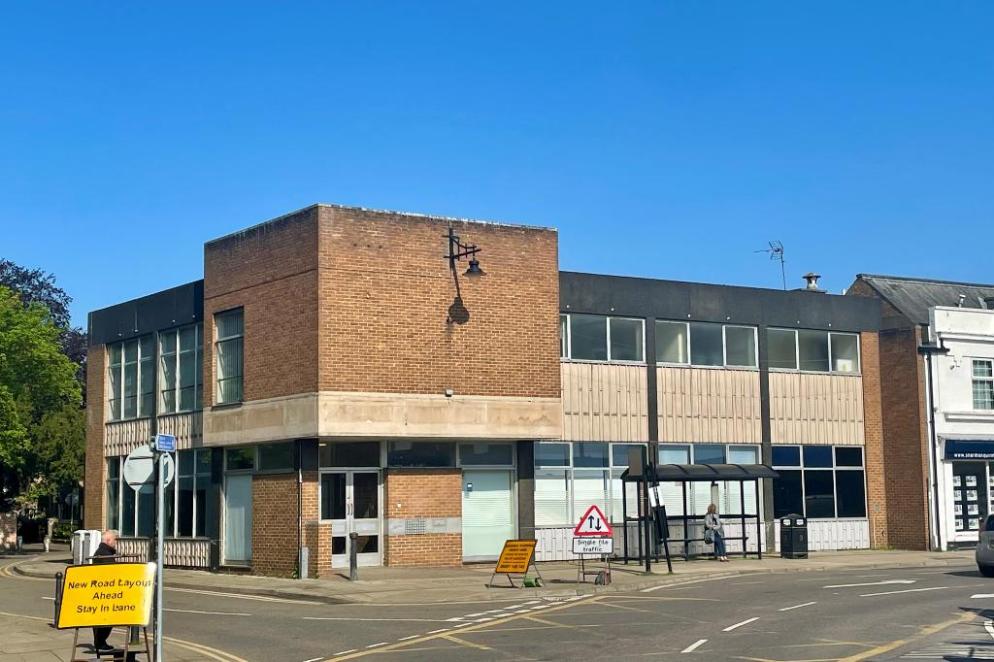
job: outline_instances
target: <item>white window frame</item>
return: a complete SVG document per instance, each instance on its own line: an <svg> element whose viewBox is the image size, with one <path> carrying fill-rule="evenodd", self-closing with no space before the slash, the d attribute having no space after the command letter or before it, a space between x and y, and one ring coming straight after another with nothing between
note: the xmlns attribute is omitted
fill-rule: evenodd
<svg viewBox="0 0 994 662"><path fill-rule="evenodd" d="M726 324L718 322L706 322L698 320L684 321L680 320L658 319L653 323L678 324L685 326L685 352L688 360L684 363L661 361L657 356L657 365L673 367L692 367L709 369L758 370L759 357L758 342L758 327L740 324ZM692 321L705 324L716 324L721 326L722 334L722 365L711 365L695 364L691 350L691 332L690 325ZM753 333L753 347L756 360L755 365L729 365L727 355L727 338L726 331L728 327L735 328L751 329Z"/></svg>
<svg viewBox="0 0 994 662"><path fill-rule="evenodd" d="M646 365L646 344L645 319L636 317L614 315L610 316L593 313L577 313L580 314L600 317L604 320L606 335L606 360L584 359L572 359L572 313L560 313L560 319L566 318L566 356L560 356L561 360L592 363L611 363L625 365ZM613 319L632 321L637 321L641 323L642 331L642 360L635 361L627 360L619 360L611 358L611 325L609 321ZM562 354L562 339L560 346Z"/></svg>
<svg viewBox="0 0 994 662"><path fill-rule="evenodd" d="M158 333L159 351L159 387L155 397L159 398L158 414L165 415L202 410L203 386L202 380L203 367L202 363L203 353L203 328L202 323L197 323L163 331ZM184 330L192 327L194 331L194 360L195 370L194 393L194 407L187 409L180 408L180 386L182 382L181 369L180 333ZM175 406L173 410L167 412L162 396L165 391L164 386L164 379L165 371L161 369L162 360L167 354L162 351L162 339L166 334L171 334L173 338L173 348L169 354L174 362L175 378L175 383L172 389Z"/></svg>
<svg viewBox="0 0 994 662"><path fill-rule="evenodd" d="M775 372L796 372L816 374L832 374L858 376L862 374L861 338L859 333L834 331L829 331L821 329L793 329L781 327L768 327L767 332L771 330L791 332L794 336L795 354L795 368L769 368ZM800 369L800 359L799 330L807 330L827 333L829 371ZM857 370L852 372L834 370L834 357L832 343L833 335L842 335L851 336L856 339L857 359Z"/></svg>
<svg viewBox="0 0 994 662"><path fill-rule="evenodd" d="M142 361L147 360L152 362L152 380L156 380L157 367L154 363L155 359L155 345L157 341L156 334L146 334L129 339L109 344L106 349L106 353L109 359L112 347L120 347L120 362L116 367L108 361L106 368L108 373L107 380L105 405L106 417L107 422L119 422L149 418L153 415L156 405L155 400L158 396L157 383L153 388L153 412L145 412L142 403L143 396ZM136 345L136 415L132 416L125 416L125 374L128 363L126 359L126 347L132 343ZM120 416L115 418L111 404L111 380L108 375L115 367L119 372L119 391L116 398L120 404ZM149 345L152 347L152 355L147 357L142 352L142 338L151 338Z"/></svg>
<svg viewBox="0 0 994 662"><path fill-rule="evenodd" d="M973 411L981 411L985 412L994 411L994 401L992 401L990 407L978 407L975 395L975 387L978 382L990 384L990 388L994 393L994 359L980 358L971 358L971 402ZM975 371L978 364L987 364L990 368L992 373L992 377L987 377L977 376Z"/></svg>

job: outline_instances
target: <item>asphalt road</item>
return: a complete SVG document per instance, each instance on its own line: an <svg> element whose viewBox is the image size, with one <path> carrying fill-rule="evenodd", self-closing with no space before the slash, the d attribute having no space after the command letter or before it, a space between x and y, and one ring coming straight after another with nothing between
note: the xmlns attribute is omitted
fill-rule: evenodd
<svg viewBox="0 0 994 662"><path fill-rule="evenodd" d="M959 567L760 574L567 600L506 600L481 603L434 605L329 605L259 596L227 595L209 591L166 589L166 634L213 647L246 660L285 660L308 661L361 658L472 662L490 660L645 660L650 659L790 661L865 660L955 660L994 659L994 580L981 577L970 564ZM0 572L0 611L37 616L51 615L52 582L9 577Z"/></svg>

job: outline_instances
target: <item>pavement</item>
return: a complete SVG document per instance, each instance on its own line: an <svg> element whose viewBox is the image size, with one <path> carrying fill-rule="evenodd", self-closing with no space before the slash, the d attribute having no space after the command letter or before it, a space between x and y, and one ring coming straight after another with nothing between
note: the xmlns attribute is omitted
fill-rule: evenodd
<svg viewBox="0 0 994 662"><path fill-rule="evenodd" d="M493 564L476 564L455 568L397 568L381 567L359 568L359 581L352 582L340 574L328 578L301 580L171 569L165 571L166 586L268 596L333 604L366 603L388 604L483 601L496 598L538 598L579 596L636 590L656 586L758 573L789 572L814 572L838 569L902 567L940 567L972 559L972 552L859 551L812 552L807 559L783 559L777 556L734 558L726 565L710 560L673 561L673 574L667 573L666 563L654 564L649 574L639 565L612 564L611 584L603 586L577 580L578 563L572 562L545 562L537 565L544 583L542 588L511 588L505 575L492 576ZM57 573L64 572L68 559L65 549L57 549L48 554L36 553L16 560L3 571L33 578L53 579ZM587 568L603 566L589 563Z"/></svg>
<svg viewBox="0 0 994 662"><path fill-rule="evenodd" d="M0 662L21 662L68 661L73 658L74 630L57 630L51 627L49 618L0 611ZM210 659L233 662L233 658L222 651L213 651L209 648L189 642L173 639L164 642L163 656L179 662ZM92 636L89 630L81 630L78 644L77 653L85 658L95 658L91 651ZM109 640L112 645L123 647L126 631L118 628ZM114 658L108 655L103 658L109 660Z"/></svg>

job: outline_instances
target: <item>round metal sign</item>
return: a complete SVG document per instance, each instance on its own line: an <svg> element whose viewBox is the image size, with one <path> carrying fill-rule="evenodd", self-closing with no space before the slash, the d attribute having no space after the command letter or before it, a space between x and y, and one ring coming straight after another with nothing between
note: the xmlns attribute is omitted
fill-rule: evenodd
<svg viewBox="0 0 994 662"><path fill-rule="evenodd" d="M144 485L151 483L154 477L154 453L148 446L141 446L132 451L125 459L123 470L123 477L126 483L137 491ZM172 481L175 471L174 461L170 454L165 454L164 464L165 472L163 479L164 486L168 486Z"/></svg>

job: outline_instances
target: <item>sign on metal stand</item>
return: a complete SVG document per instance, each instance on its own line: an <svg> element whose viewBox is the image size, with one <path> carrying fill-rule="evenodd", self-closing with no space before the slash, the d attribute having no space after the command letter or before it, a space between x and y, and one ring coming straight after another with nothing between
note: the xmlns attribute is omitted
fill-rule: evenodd
<svg viewBox="0 0 994 662"><path fill-rule="evenodd" d="M578 582L585 582L587 576L594 576L596 583L610 583L611 577L610 558L613 553L613 529L609 521L599 507L595 503L587 509L577 523L573 531L572 550L580 559L580 567L578 571ZM606 563L606 567L592 570L586 570L586 556L596 556Z"/></svg>
<svg viewBox="0 0 994 662"><path fill-rule="evenodd" d="M529 567L533 567L536 574L535 586L539 585L542 580L540 573L534 563L534 557L537 541L533 539L514 539L506 540L493 574L490 581L489 586L494 587L493 580L496 574L506 574L511 587L515 586L511 575L522 575L524 587L530 583L527 575Z"/></svg>

